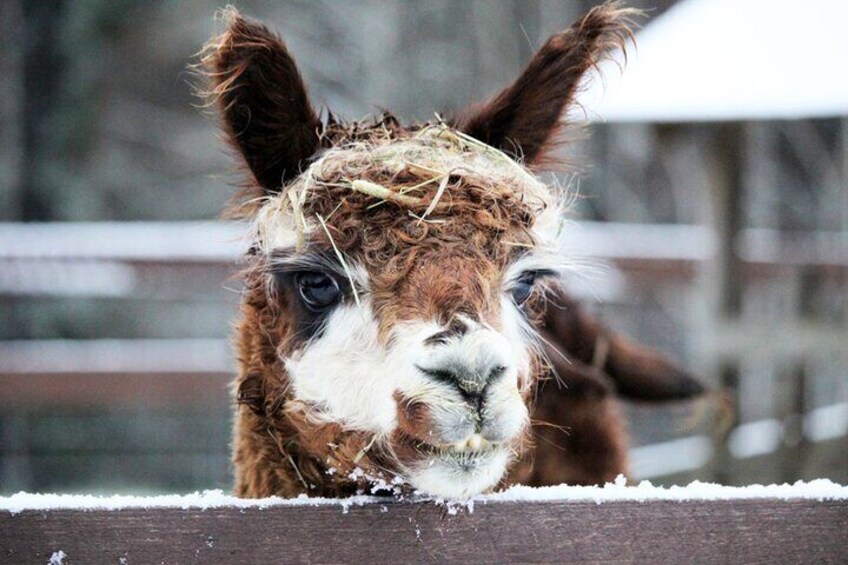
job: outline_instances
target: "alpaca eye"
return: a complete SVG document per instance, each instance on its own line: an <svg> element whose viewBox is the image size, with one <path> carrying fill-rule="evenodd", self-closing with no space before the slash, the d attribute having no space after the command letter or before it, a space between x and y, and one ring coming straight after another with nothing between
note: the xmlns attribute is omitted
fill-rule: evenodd
<svg viewBox="0 0 848 565"><path fill-rule="evenodd" d="M528 300L532 293L536 277L535 273L530 272L522 274L511 290L512 298L516 305L521 306Z"/></svg>
<svg viewBox="0 0 848 565"><path fill-rule="evenodd" d="M338 284L335 279L330 276L323 273L315 272L305 272L296 274L296 281L302 300L309 309L316 312L325 310L338 302L341 296L341 291Z"/></svg>

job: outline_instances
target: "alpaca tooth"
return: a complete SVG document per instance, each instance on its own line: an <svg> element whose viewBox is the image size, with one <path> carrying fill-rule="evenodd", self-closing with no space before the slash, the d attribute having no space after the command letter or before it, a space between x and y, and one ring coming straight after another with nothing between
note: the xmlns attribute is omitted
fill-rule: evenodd
<svg viewBox="0 0 848 565"><path fill-rule="evenodd" d="M453 448L457 451L461 452L465 451L467 443L467 441L459 441L461 442L456 442L453 446Z"/></svg>
<svg viewBox="0 0 848 565"><path fill-rule="evenodd" d="M476 451L480 449L482 445L483 441L482 437L478 434L473 434L467 441L467 445L472 451Z"/></svg>

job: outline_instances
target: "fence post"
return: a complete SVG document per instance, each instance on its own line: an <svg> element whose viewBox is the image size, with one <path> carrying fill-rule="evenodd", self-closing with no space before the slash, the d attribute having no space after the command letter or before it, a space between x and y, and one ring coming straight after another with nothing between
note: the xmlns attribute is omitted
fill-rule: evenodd
<svg viewBox="0 0 848 565"><path fill-rule="evenodd" d="M741 377L738 358L731 358L721 348L721 334L728 328L736 324L740 320L743 288L742 274L736 246L739 234L743 226L745 134L744 124L738 122L729 122L716 125L712 130L709 167L711 167L711 212L708 219L715 238L715 254L702 273L702 287L708 292L709 310L706 331L711 334L706 363L712 374L712 379L732 404L732 426L738 422L739 410L739 382ZM733 482L732 457L728 449L727 440L731 429L722 425L714 434L714 454L711 473L712 479L719 483L728 484Z"/></svg>

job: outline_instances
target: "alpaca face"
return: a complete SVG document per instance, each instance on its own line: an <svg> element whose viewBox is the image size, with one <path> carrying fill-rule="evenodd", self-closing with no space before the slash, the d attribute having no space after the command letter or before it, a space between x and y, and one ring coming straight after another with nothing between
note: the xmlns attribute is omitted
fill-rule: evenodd
<svg viewBox="0 0 848 565"><path fill-rule="evenodd" d="M380 338L380 321L370 297L362 296L359 303L340 304L327 314L322 331L283 361L291 383L293 398L311 407L313 417L339 424L343 429L368 431L378 439L374 451L380 451L391 467L415 488L444 497L468 496L493 485L500 479L528 421L522 393L529 388L531 345L521 332L519 313L513 313L499 331L487 323L459 316L446 326L435 320L409 320L396 325L384 340Z"/></svg>
<svg viewBox="0 0 848 565"><path fill-rule="evenodd" d="M373 453L381 465L421 491L444 497L467 497L494 485L503 477L508 463L520 450L529 422L526 403L539 361L531 322L548 280L558 274L563 259L552 252L551 235L544 230L553 213L550 193L526 173L491 162L473 148L459 146L460 160L426 136L380 141L368 153L386 156L380 169L360 169L357 150L330 151L294 183L294 191L270 199L258 214L256 248L261 257L267 293L279 306L287 331L267 333L281 336L276 348L292 397L312 421L370 435ZM450 185L445 188L451 203L423 221L412 217L396 206L351 189L350 176L384 179L398 162L406 162L421 149L428 154L428 169L453 171ZM428 179L411 174L395 178L404 185L389 187L395 194ZM291 195L307 187L309 191L302 203ZM299 234L297 216L306 219ZM355 226L351 234L345 235L345 226ZM483 186L477 181L484 176L490 181Z"/></svg>
<svg viewBox="0 0 848 565"><path fill-rule="evenodd" d="M502 476L529 422L524 401L531 381L532 346L516 296L524 297L526 282L511 280L499 290L502 297L498 312L459 314L444 309L432 317L416 317L397 322L386 332L371 293L364 284L357 305L348 294L340 293L337 303L321 314L322 321L304 324L313 329L312 335L283 359L292 387L292 398L311 407L313 417L338 424L345 429L368 431L378 439L377 449L392 460L392 467L415 487L429 493L448 497L467 496L494 485ZM310 287L301 285L290 292L299 294L305 310ZM345 286L332 274L320 274L335 288ZM450 271L443 271L441 276L450 281Z"/></svg>

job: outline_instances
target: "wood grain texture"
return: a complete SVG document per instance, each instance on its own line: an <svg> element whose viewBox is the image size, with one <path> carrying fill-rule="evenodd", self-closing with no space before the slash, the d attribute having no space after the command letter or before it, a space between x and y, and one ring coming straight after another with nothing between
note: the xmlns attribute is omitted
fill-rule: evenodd
<svg viewBox="0 0 848 565"><path fill-rule="evenodd" d="M193 510L165 509L102 511L27 511L14 515L0 514L0 564L46 563L54 551L63 550L67 556L64 563L139 563L456 562L499 562L730 563L848 563L848 500L822 501L741 500L737 501L647 502L519 502L477 503L472 514L464 509L454 516L432 503L390 503L350 507L346 513L340 506Z"/></svg>

